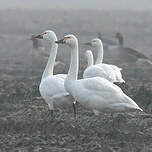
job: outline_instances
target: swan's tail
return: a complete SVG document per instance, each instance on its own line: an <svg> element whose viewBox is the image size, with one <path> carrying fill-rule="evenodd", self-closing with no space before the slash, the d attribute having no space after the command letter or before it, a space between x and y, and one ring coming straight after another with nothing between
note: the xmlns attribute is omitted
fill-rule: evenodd
<svg viewBox="0 0 152 152"><path fill-rule="evenodd" d="M122 79L118 81L121 83L125 83L125 81L126 80Z"/></svg>
<svg viewBox="0 0 152 152"><path fill-rule="evenodd" d="M135 110L143 112L141 111L143 111L137 104L138 107L135 108Z"/></svg>
<svg viewBox="0 0 152 152"><path fill-rule="evenodd" d="M120 77L116 77L116 82L121 83L125 83L125 81L122 77L121 75Z"/></svg>
<svg viewBox="0 0 152 152"><path fill-rule="evenodd" d="M139 107L138 110L140 111L144 111Z"/></svg>
<svg viewBox="0 0 152 152"><path fill-rule="evenodd" d="M129 107L135 110L142 111L144 111L135 103L136 102L131 99L131 98L126 95L125 96L126 101L130 102L129 103Z"/></svg>

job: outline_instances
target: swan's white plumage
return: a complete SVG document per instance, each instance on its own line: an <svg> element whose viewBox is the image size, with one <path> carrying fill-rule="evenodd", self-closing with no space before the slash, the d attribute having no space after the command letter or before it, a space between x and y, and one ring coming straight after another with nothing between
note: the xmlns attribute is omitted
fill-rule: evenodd
<svg viewBox="0 0 152 152"><path fill-rule="evenodd" d="M50 55L48 59L48 61L42 76L41 82L39 88L40 93L43 98L47 103L49 107L50 110L54 110L54 104L60 107L67 105L72 105L73 98L64 88L64 81L67 75L65 74L61 74L53 75L53 71L55 63L56 56L58 47L58 45L54 42L58 39L53 31L45 31L45 32L40 35L43 35L42 39L49 40L49 41L51 44L51 50Z"/></svg>
<svg viewBox="0 0 152 152"><path fill-rule="evenodd" d="M108 64L106 64L102 63L103 59L103 47L102 43L100 39L93 39L90 44L95 47L96 47L96 48L98 52L96 64L88 67L85 70L83 76L83 78L89 78L98 76L104 78L105 78L110 81L113 82L121 82L119 83L125 82L122 77L121 70L122 69L114 65ZM92 53L91 51L90 53ZM89 61L89 58L88 59Z"/></svg>
<svg viewBox="0 0 152 152"><path fill-rule="evenodd" d="M138 110L142 111L142 110L131 98L124 94L122 90L117 86L104 78L98 77L89 78L77 80L78 68L79 61L78 52L78 43L77 38L73 35L67 35L63 41L60 43L65 43L70 46L71 50L71 62L69 71L64 84L66 91L70 93L78 102L87 108L88 108L94 111L95 113L96 114L100 112L122 112Z"/></svg>
<svg viewBox="0 0 152 152"><path fill-rule="evenodd" d="M48 104L50 109L53 110L54 108L54 104L60 107L61 108L68 104L69 105L73 103L71 102L73 99L69 94L69 93L65 91L64 86L64 79L62 78L65 78L64 75L60 76L56 75L54 76L50 76L46 77L43 81L41 81L39 88L40 93L41 95Z"/></svg>
<svg viewBox="0 0 152 152"><path fill-rule="evenodd" d="M87 67L92 66L94 63L93 55L91 51L92 50L87 50L85 53L86 59L87 57L87 63L88 61Z"/></svg>
<svg viewBox="0 0 152 152"><path fill-rule="evenodd" d="M117 80L116 81L116 76L111 67L106 65L107 64L102 64L102 66L97 65L93 65L89 67L86 69L85 70L83 76L83 78L88 78L95 77L99 76L98 77L104 78L110 81L111 82L116 82Z"/></svg>
<svg viewBox="0 0 152 152"><path fill-rule="evenodd" d="M74 96L76 100L80 102L83 106L87 106L87 108L95 110L101 112L99 111L105 112L109 112L113 113L114 112L133 111L136 109L138 109L142 111L142 109L138 107L138 106L131 98L124 94L122 90L117 86L113 84L107 80L103 78L97 77L93 77L95 78L91 78L75 81L73 86L71 90L74 92Z"/></svg>

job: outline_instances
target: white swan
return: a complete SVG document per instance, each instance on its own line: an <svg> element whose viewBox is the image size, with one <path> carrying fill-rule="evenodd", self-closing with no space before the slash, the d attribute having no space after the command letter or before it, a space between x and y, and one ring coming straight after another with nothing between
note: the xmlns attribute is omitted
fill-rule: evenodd
<svg viewBox="0 0 152 152"><path fill-rule="evenodd" d="M87 67L92 66L94 63L93 55L91 51L92 50L87 50L85 53L85 54L87 61L88 64Z"/></svg>
<svg viewBox="0 0 152 152"><path fill-rule="evenodd" d="M35 38L37 38L47 40L51 43L51 50L50 55L48 59L48 61L42 76L41 81L39 88L40 93L43 98L47 103L49 107L50 111L51 109L51 114L53 114L54 107L54 103L55 104L60 107L67 105L72 105L73 98L69 93L65 91L64 84L64 79L65 79L67 75L65 74L61 74L53 75L53 71L56 57L57 54L58 44L57 44L54 42L58 40L57 39L56 34L52 31L45 31L45 32L39 35L35 36Z"/></svg>
<svg viewBox="0 0 152 152"><path fill-rule="evenodd" d="M67 35L61 40L55 42L58 43L62 43L68 45L71 49L71 62L68 74L65 80L64 86L67 91L68 92L81 104L87 108L91 109L93 110L95 114L99 114L99 112L122 112L138 110L142 111L142 110L131 98L124 94L122 90L117 86L104 78L98 77L89 78L77 80L79 62L78 51L78 42L77 38L73 35Z"/></svg>
<svg viewBox="0 0 152 152"><path fill-rule="evenodd" d="M110 81L113 82L117 82L121 83L125 82L122 77L121 70L122 69L114 65L101 63L103 62L103 45L100 39L96 38L96 39L91 40L91 42L87 43L86 44L96 48L98 52L97 59L95 65L93 65L85 69L83 76L83 78L89 78L98 76L101 77L105 78ZM91 51L90 53L92 53Z"/></svg>

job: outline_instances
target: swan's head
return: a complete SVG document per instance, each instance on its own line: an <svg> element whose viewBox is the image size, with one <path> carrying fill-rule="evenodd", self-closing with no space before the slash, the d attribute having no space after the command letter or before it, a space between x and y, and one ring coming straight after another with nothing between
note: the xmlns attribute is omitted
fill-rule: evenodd
<svg viewBox="0 0 152 152"><path fill-rule="evenodd" d="M89 42L84 44L87 45L94 47L97 47L101 45L102 45L102 41L100 39L96 38L93 39Z"/></svg>
<svg viewBox="0 0 152 152"><path fill-rule="evenodd" d="M46 31L45 31L42 33L36 36L35 37L35 38L47 40L53 42L57 40L57 38L55 32L51 31L52 30L48 30Z"/></svg>
<svg viewBox="0 0 152 152"><path fill-rule="evenodd" d="M75 47L73 46L77 45L77 41L78 41L76 37L74 35L70 34L65 36L64 37L64 38L58 41L56 41L56 43L61 44L66 44L70 46L71 47Z"/></svg>

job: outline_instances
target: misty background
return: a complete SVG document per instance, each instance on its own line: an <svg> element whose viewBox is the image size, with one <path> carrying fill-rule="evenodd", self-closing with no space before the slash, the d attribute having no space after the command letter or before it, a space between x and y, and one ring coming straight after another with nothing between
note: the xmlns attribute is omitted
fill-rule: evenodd
<svg viewBox="0 0 152 152"><path fill-rule="evenodd" d="M40 73L42 73L44 67L46 63L46 60L44 61L41 55L37 56L40 52L33 50L32 45L32 41L29 40L32 34L38 34L46 30L54 30L56 33L58 38L62 37L66 34L71 33L75 34L79 38L80 54L81 55L80 62L80 71L82 71L85 67L86 62L84 58L84 53L88 48L81 44L93 38L97 37L97 33L100 32L106 36L110 39L114 36L116 32L121 32L124 36L124 43L126 47L130 47L135 49L140 52L152 58L152 44L151 46L152 38L151 39L152 31L152 19L151 21L152 15L152 0L144 0L140 1L136 0L116 0L118 1L110 0L87 0L83 1L79 0L75 1L76 0L44 0L46 1L38 0L0 0L0 39L1 37L0 45L1 51L0 49L1 70L7 69L6 67L10 70L19 69L23 71L27 68L32 70L34 64L38 66L41 65ZM69 65L69 58L62 58L65 54L69 55L69 51L67 52L64 46L58 49L64 51L58 51L57 60L61 60L67 65ZM49 54L49 44L43 41L40 42L46 47L46 50ZM63 72L58 70L55 72ZM66 68L65 73L66 73L68 68ZM6 66L7 61L9 64Z"/></svg>
<svg viewBox="0 0 152 152"><path fill-rule="evenodd" d="M100 9L98 10L105 9L117 9L122 10L126 9L136 10L144 10L151 9L152 7L152 1L150 0L0 0L0 8L3 9L9 8L13 9L18 8L22 9L26 8L31 9L48 9L52 8L57 9L72 9L70 8L78 9L82 8L89 9Z"/></svg>

